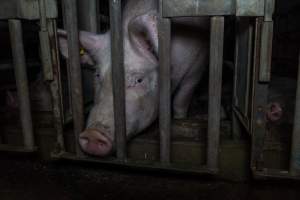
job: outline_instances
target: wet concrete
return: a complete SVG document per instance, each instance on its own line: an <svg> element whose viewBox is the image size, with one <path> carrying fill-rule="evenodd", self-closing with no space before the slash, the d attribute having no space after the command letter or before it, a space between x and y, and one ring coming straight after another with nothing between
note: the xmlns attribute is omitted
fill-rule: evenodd
<svg viewBox="0 0 300 200"><path fill-rule="evenodd" d="M249 199L266 200L295 200L300 198L300 184L296 182L265 182L239 183L212 180L207 177L197 177L169 174L160 174L140 172L135 172L128 170L121 170L106 168L89 164L83 164L71 162L66 162L44 163L31 158L20 158L4 156L0 155L0 200L17 200L21 199L36 200L53 200L106 199L141 199L145 200L150 199L186 199L195 200L199 199L212 200L218 199L227 200L245 200Z"/></svg>

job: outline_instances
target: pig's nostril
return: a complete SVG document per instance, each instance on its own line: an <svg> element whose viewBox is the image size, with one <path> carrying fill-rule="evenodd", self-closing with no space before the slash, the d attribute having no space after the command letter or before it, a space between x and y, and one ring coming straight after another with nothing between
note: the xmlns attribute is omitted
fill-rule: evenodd
<svg viewBox="0 0 300 200"><path fill-rule="evenodd" d="M108 137L102 133L98 131L93 130L89 129L91 130L87 130L80 135L79 140L80 145L83 151L89 154L99 156L105 156L109 154L111 152L112 148L112 144Z"/></svg>
<svg viewBox="0 0 300 200"><path fill-rule="evenodd" d="M106 142L102 140L98 139L100 140L97 140L98 145L101 146L105 146L106 144Z"/></svg>

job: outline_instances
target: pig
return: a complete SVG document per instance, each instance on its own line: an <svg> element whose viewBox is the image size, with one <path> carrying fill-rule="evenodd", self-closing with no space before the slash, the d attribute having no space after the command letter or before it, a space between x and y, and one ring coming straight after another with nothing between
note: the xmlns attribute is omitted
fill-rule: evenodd
<svg viewBox="0 0 300 200"><path fill-rule="evenodd" d="M273 76L269 86L268 103L266 113L266 117L267 123L271 126L283 124L293 124L294 116L295 103L296 93L296 87L297 85L296 80L286 77L281 77Z"/></svg>
<svg viewBox="0 0 300 200"><path fill-rule="evenodd" d="M32 111L45 112L51 112L52 110L52 99L50 89L47 84L43 81L42 74L39 74L36 80L29 84L31 106ZM18 110L19 108L18 95L16 90L7 90L6 93L6 105L12 110Z"/></svg>
<svg viewBox="0 0 300 200"><path fill-rule="evenodd" d="M128 140L139 133L146 128L157 118L158 112L158 95L159 91L158 80L158 70L159 66L158 55L158 0L127 0L122 12L123 21L122 21L124 56L125 82L126 129L127 139ZM89 32L79 31L79 40L81 47L85 50L81 54L81 63L85 63L95 65L96 70L94 80L95 93L94 104L89 114L87 122L86 129L79 135L79 143L83 151L88 154L101 157L109 155L115 151L114 119L112 85L111 74L111 54L110 33L109 31L103 34L94 34ZM178 119L186 117L188 109L195 87L201 79L208 63L209 18L192 18L184 17L172 21L171 56L172 109L173 111L173 117ZM59 42L61 54L67 58L68 56L67 41L66 42L67 35L64 30L58 30Z"/></svg>

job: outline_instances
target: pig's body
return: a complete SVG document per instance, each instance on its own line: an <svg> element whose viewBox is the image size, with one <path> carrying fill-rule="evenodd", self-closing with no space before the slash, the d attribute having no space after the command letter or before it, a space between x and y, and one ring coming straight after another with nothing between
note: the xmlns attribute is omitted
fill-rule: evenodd
<svg viewBox="0 0 300 200"><path fill-rule="evenodd" d="M158 9L158 0L128 0L123 11L124 56L126 101L126 114L127 138L130 138L144 129L148 126L157 118L158 108L158 94L159 90L158 83L158 35L157 31ZM81 32L80 37L81 45L85 48L87 53L82 56L82 62L95 63L97 70L95 77L95 104L92 109L89 116L86 129L80 136L80 144L84 152L94 155L104 156L110 153L114 146L114 126L113 103L111 72L111 62L110 33L99 35L95 35L85 32ZM171 61L171 75L173 98L173 113L175 118L183 118L186 116L190 101L195 87L199 81L207 65L208 49L208 19L204 18L182 18L172 22ZM66 44L62 37L60 41L62 53L67 56L65 49ZM64 36L65 32L61 32L60 36Z"/></svg>

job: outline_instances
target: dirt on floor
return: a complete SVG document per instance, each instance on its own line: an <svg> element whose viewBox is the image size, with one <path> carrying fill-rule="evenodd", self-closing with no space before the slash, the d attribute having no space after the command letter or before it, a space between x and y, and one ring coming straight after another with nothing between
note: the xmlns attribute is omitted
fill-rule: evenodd
<svg viewBox="0 0 300 200"><path fill-rule="evenodd" d="M97 199L102 199L106 200L111 199L140 199L144 200L163 199L184 199L195 200L199 199L212 200L246 200L250 199L265 200L291 200L300 198L300 183L286 181L282 182L278 181L264 181L247 183L235 182L229 182L213 179L208 177L155 173L131 170L127 170L82 163L66 161L61 162L41 162L34 158L26 156L4 155L0 155L0 200L62 200Z"/></svg>

